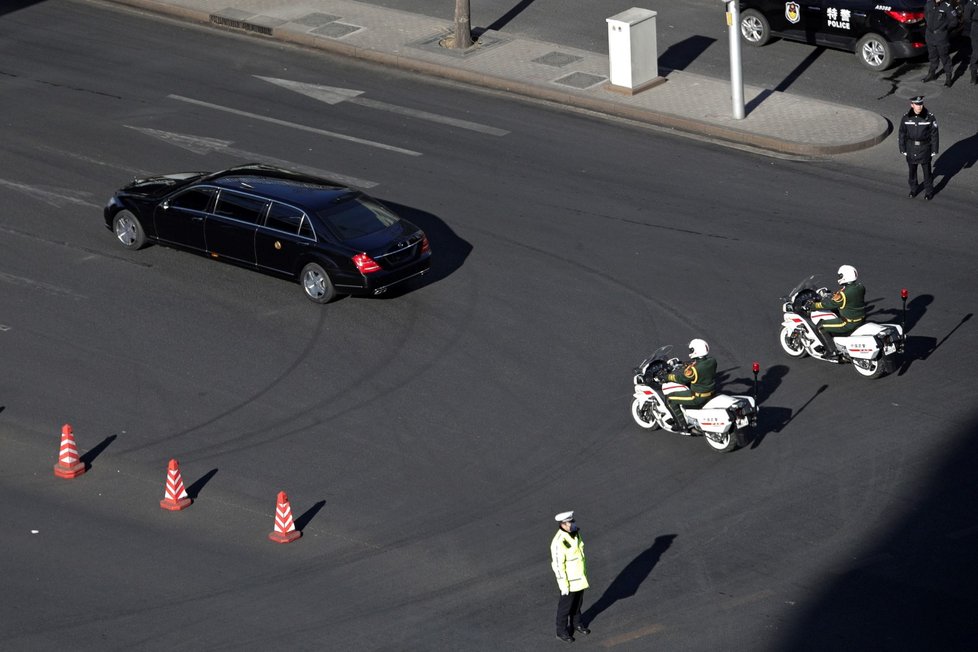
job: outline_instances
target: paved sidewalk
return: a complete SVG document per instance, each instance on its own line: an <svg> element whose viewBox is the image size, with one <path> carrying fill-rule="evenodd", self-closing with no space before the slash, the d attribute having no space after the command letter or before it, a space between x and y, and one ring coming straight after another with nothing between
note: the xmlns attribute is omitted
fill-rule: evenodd
<svg viewBox="0 0 978 652"><path fill-rule="evenodd" d="M866 149L882 141L889 132L889 123L880 115L861 109L745 85L746 118L733 119L730 81L679 71L660 71L667 81L635 95L608 89L609 56L546 42L514 37L492 30L479 35L477 45L464 52L440 46L440 41L453 33L453 4L447 2L445 21L349 0L110 0L118 3L222 27L237 29L399 68L520 94L753 147L800 156L822 156Z"/></svg>

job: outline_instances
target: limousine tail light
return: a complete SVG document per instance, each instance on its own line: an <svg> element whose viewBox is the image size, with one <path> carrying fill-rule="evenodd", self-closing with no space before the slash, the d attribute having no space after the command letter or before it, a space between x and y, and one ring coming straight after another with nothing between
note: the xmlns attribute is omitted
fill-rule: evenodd
<svg viewBox="0 0 978 652"><path fill-rule="evenodd" d="M422 254L426 253L430 251L430 244L428 239L426 235L422 235L421 248L420 250Z"/></svg>
<svg viewBox="0 0 978 652"><path fill-rule="evenodd" d="M925 16L924 12L887 10L885 13L900 23L909 24L923 22Z"/></svg>
<svg viewBox="0 0 978 652"><path fill-rule="evenodd" d="M362 274L367 274L380 271L381 267L369 256L365 253L361 253L352 257L352 260L358 269Z"/></svg>

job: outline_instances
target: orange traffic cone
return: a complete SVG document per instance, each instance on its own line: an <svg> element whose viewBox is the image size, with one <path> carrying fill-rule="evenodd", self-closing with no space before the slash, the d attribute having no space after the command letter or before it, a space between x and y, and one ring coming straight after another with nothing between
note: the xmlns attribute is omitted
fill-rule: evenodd
<svg viewBox="0 0 978 652"><path fill-rule="evenodd" d="M168 469L165 487L164 499L160 501L160 506L164 509L172 511L179 511L189 506L193 502L186 492L178 464L177 459L171 459L168 465Z"/></svg>
<svg viewBox="0 0 978 652"><path fill-rule="evenodd" d="M277 498L277 504L275 520L275 530L268 535L270 540L279 543L289 543L301 537L301 531L295 529L295 528L288 496L284 491L279 491Z"/></svg>
<svg viewBox="0 0 978 652"><path fill-rule="evenodd" d="M71 426L68 424L63 424L58 463L54 467L54 474L58 477L69 479L75 478L82 474L86 471L85 463L80 460Z"/></svg>

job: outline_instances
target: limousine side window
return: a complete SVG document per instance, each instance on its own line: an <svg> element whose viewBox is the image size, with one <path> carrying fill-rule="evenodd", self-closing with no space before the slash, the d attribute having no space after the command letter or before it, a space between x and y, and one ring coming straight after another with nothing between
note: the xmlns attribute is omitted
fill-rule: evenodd
<svg viewBox="0 0 978 652"><path fill-rule="evenodd" d="M266 217L265 226L294 235L298 234L303 215L301 211L290 206L273 202Z"/></svg>
<svg viewBox="0 0 978 652"><path fill-rule="evenodd" d="M254 224L258 224L268 205L268 201L223 190L219 195L217 205L214 212L218 215Z"/></svg>
<svg viewBox="0 0 978 652"><path fill-rule="evenodd" d="M193 188L174 197L168 202L168 206L174 208L204 212L208 209L215 193L214 189Z"/></svg>

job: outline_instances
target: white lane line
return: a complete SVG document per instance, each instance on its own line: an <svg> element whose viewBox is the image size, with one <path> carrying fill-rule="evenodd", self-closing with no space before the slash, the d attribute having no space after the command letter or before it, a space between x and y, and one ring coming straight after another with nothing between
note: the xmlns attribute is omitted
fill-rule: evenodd
<svg viewBox="0 0 978 652"><path fill-rule="evenodd" d="M386 111L419 119L469 130L495 136L506 136L510 131L478 123L437 114L361 97L364 91L294 81L256 75L257 78L317 100L331 105L346 102L374 109Z"/></svg>
<svg viewBox="0 0 978 652"><path fill-rule="evenodd" d="M45 189L39 186L34 186L0 178L0 186L26 194L40 201L55 207L60 208L70 204L88 207L101 208L101 204L90 202L72 195L69 190L51 190Z"/></svg>
<svg viewBox="0 0 978 652"><path fill-rule="evenodd" d="M456 127L495 136L506 136L508 131L490 126L422 111L361 97L356 97L349 102L367 107L391 112L424 120Z"/></svg>
<svg viewBox="0 0 978 652"><path fill-rule="evenodd" d="M279 119L260 115L245 111L171 94L168 98L187 103L274 124L351 142L411 156L420 156L422 153L374 141L368 140Z"/></svg>
<svg viewBox="0 0 978 652"><path fill-rule="evenodd" d="M341 174L326 170L302 165L282 159L266 156L231 146L234 142L207 137L203 137L129 125L123 125L126 127L184 149L203 155L214 152L218 152L248 161L263 163L325 178L350 186L367 189L377 186L377 182Z"/></svg>

